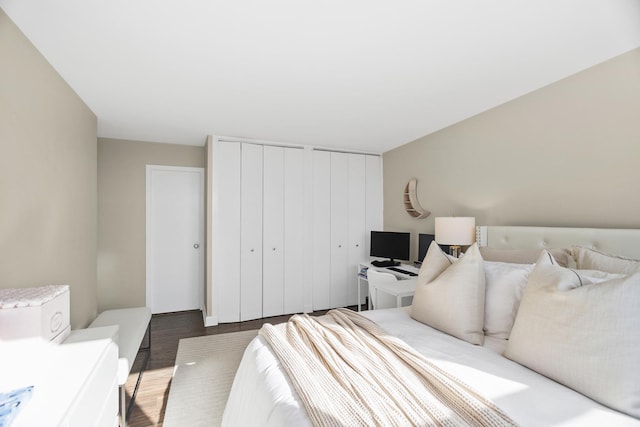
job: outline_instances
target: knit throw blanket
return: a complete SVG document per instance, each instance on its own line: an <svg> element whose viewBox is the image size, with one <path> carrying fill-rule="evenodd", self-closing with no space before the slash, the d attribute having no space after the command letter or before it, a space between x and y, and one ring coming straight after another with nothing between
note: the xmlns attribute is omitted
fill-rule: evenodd
<svg viewBox="0 0 640 427"><path fill-rule="evenodd" d="M425 358L401 340L387 333L372 321L350 310L336 308L322 317L311 317L307 315L294 315L287 324L275 326L266 323L259 332L269 343L287 372L294 387L301 399L312 423L317 426L510 426L517 425L494 404Z"/></svg>

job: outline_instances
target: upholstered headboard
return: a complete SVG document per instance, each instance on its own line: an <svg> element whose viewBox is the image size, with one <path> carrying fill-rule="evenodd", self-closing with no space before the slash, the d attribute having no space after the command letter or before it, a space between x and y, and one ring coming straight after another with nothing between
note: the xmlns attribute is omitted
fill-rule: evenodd
<svg viewBox="0 0 640 427"><path fill-rule="evenodd" d="M569 247L574 244L598 250L610 254L640 259L640 229L618 229L584 228L544 227L520 226L477 226L476 231L476 240L480 246L486 246L498 249L558 248Z"/></svg>

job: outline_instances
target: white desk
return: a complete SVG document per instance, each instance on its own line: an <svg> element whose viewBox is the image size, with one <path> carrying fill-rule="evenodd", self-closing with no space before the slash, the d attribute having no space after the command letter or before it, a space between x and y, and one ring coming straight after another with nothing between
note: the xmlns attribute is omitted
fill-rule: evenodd
<svg viewBox="0 0 640 427"><path fill-rule="evenodd" d="M359 263L358 276L358 311L360 311L361 293L361 285L366 284L368 293L368 281L366 275L366 271L370 268L382 272L391 273L399 279L397 283L381 286L377 289L397 298L397 306L401 307L402 298L414 295L417 282L417 276L413 276L392 270L385 267L375 267L369 262ZM419 270L416 266L402 264L396 268L417 274ZM371 298L368 299L368 308L371 309Z"/></svg>
<svg viewBox="0 0 640 427"><path fill-rule="evenodd" d="M392 283L383 284L376 286L376 301L380 301L377 294L380 292L383 292L392 296L396 296L396 307L402 307L402 298L406 297L413 296L415 292L417 283L417 277L413 277L413 278ZM369 302L372 301L370 297Z"/></svg>

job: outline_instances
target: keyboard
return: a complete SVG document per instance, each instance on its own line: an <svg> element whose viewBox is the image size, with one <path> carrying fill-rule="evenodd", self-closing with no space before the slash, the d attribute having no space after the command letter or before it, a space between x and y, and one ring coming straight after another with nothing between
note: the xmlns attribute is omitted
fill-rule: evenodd
<svg viewBox="0 0 640 427"><path fill-rule="evenodd" d="M394 267L387 267L387 269L400 273L411 276L416 276L419 274L410 271L404 270L400 268Z"/></svg>

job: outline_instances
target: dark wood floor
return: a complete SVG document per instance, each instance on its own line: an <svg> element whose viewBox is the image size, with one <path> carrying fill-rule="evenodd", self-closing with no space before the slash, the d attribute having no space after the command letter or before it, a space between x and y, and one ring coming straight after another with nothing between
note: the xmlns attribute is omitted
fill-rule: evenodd
<svg viewBox="0 0 640 427"><path fill-rule="evenodd" d="M204 327L201 311L187 311L189 312L171 313L152 316L150 328L151 332L151 352L146 369L143 374L141 381L130 415L128 425L135 427L162 426L179 340L185 338L258 329L265 323L275 324L287 321L291 315L274 317L230 324L224 324L212 327ZM135 386L143 355L142 350L138 355L126 385L128 400ZM325 311L313 312L313 315L322 315Z"/></svg>

